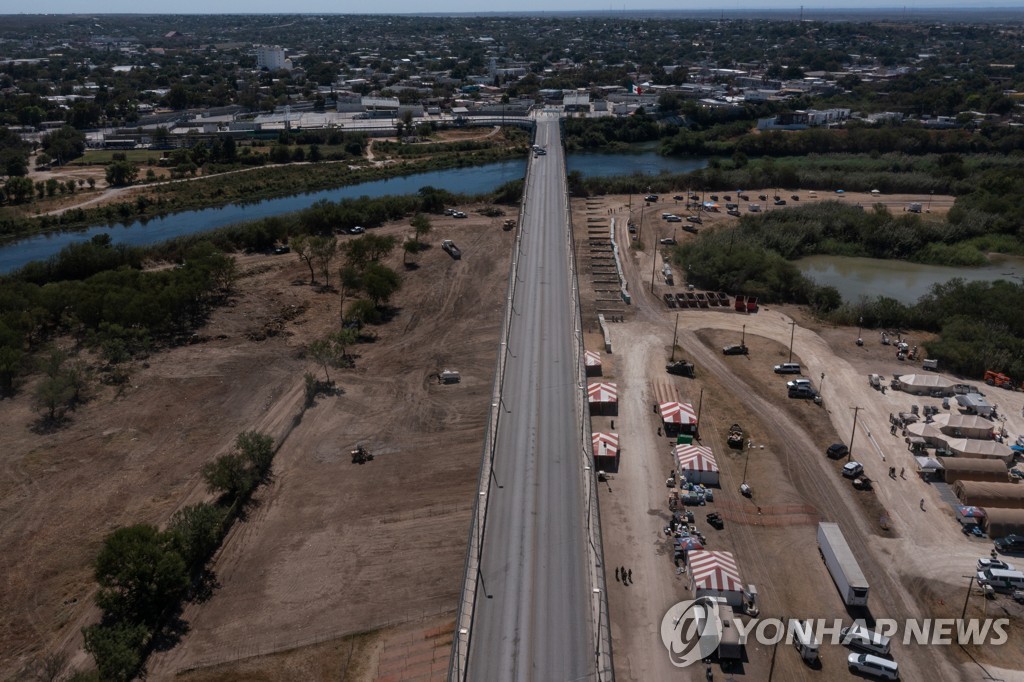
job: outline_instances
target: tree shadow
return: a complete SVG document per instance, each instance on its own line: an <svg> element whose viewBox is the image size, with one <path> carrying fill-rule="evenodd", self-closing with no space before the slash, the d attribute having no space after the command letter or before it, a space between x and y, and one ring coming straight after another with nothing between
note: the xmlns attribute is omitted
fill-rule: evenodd
<svg viewBox="0 0 1024 682"><path fill-rule="evenodd" d="M34 421L29 428L34 433L38 435L52 435L70 423L70 419L64 414L54 415L52 418L49 414L41 416Z"/></svg>
<svg viewBox="0 0 1024 682"><path fill-rule="evenodd" d="M406 262L404 265L405 270L410 271L414 271L418 270L421 266L416 262Z"/></svg>
<svg viewBox="0 0 1024 682"><path fill-rule="evenodd" d="M181 617L181 612L179 608L178 612L169 617L153 634L150 644L150 650L164 652L172 649L179 644L181 640L190 630L190 624Z"/></svg>
<svg viewBox="0 0 1024 682"><path fill-rule="evenodd" d="M222 586L217 577L214 571L205 568L197 578L193 586L190 601L199 604L209 601L213 596L214 592Z"/></svg>

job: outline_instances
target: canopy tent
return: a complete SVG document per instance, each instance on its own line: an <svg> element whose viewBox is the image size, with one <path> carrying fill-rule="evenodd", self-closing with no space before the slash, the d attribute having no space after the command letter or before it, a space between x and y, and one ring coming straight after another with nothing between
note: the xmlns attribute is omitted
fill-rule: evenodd
<svg viewBox="0 0 1024 682"><path fill-rule="evenodd" d="M933 445L944 446L946 442L946 436L935 425L921 422L917 422L906 425L906 431L912 437L918 437Z"/></svg>
<svg viewBox="0 0 1024 682"><path fill-rule="evenodd" d="M1014 453L1009 447L999 442L988 440L980 440L961 438L949 438L946 446L957 456L972 458L982 458L997 459L1008 465L1013 461Z"/></svg>
<svg viewBox="0 0 1024 682"><path fill-rule="evenodd" d="M923 473L931 473L937 471L942 471L943 465L941 461L935 458L922 456L917 456L915 459L918 465L919 471Z"/></svg>
<svg viewBox="0 0 1024 682"><path fill-rule="evenodd" d="M584 355L585 371L588 376L597 376L602 374L602 363L601 354L596 351L587 350Z"/></svg>
<svg viewBox="0 0 1024 682"><path fill-rule="evenodd" d="M694 434L697 430L697 416L692 404L673 401L659 403L660 414L667 435L672 436L681 433Z"/></svg>
<svg viewBox="0 0 1024 682"><path fill-rule="evenodd" d="M674 543L676 552L687 552L704 549L703 545L697 536L684 536L675 539Z"/></svg>
<svg viewBox="0 0 1024 682"><path fill-rule="evenodd" d="M1024 508L1024 485L1017 484L959 480L953 485L953 490L963 505L981 506L985 508L987 513L991 514L993 508L1003 508L1020 509Z"/></svg>
<svg viewBox="0 0 1024 682"><path fill-rule="evenodd" d="M1006 509L996 508L987 510L983 522L983 527L990 538L1001 538L1013 534L1024 534L1024 509Z"/></svg>
<svg viewBox="0 0 1024 682"><path fill-rule="evenodd" d="M683 445L676 445L673 450L680 475L685 477L688 482L706 485L719 485L719 469L715 458L710 448L705 446Z"/></svg>
<svg viewBox="0 0 1024 682"><path fill-rule="evenodd" d="M933 374L910 374L903 375L894 380L901 391L909 393L916 394L931 394L934 392L940 392L944 395L953 395L953 382L941 376Z"/></svg>
<svg viewBox="0 0 1024 682"><path fill-rule="evenodd" d="M615 384L603 382L597 382L588 384L588 399L590 406L591 412L597 414L609 414L613 415L617 414L617 388Z"/></svg>
<svg viewBox="0 0 1024 682"><path fill-rule="evenodd" d="M592 432L592 443L595 466L597 470L611 472L617 472L620 461L619 454L619 441L617 433Z"/></svg>
<svg viewBox="0 0 1024 682"><path fill-rule="evenodd" d="M961 525L974 525L981 524L984 520L986 516L986 511L981 507L966 505L962 505L956 507L956 517Z"/></svg>
<svg viewBox="0 0 1024 682"><path fill-rule="evenodd" d="M944 434L958 438L964 438L990 440L994 438L994 427L992 422L982 417L975 415L953 414L946 413L935 416L934 422Z"/></svg>
<svg viewBox="0 0 1024 682"><path fill-rule="evenodd" d="M707 596L714 597L723 597L727 603L735 607L743 604L743 587L736 562L731 552L722 551L696 550L689 553L688 559L690 568L691 586L695 597Z"/></svg>
<svg viewBox="0 0 1024 682"><path fill-rule="evenodd" d="M942 463L944 480L949 484L961 480L1003 482L1008 482L1008 475L1007 468L1004 462L998 459L990 459L963 457L944 458Z"/></svg>

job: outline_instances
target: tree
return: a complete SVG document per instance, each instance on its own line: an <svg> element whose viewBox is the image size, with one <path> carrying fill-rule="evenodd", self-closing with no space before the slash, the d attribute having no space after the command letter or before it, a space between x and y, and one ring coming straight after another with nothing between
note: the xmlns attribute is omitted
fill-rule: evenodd
<svg viewBox="0 0 1024 682"><path fill-rule="evenodd" d="M401 281L397 272L377 262L372 262L366 268L363 275L363 290L378 308L388 303L392 295L400 289Z"/></svg>
<svg viewBox="0 0 1024 682"><path fill-rule="evenodd" d="M275 452L273 440L270 436L253 431L247 431L239 434L236 440L236 447L239 453L249 462L253 472L258 480L265 480L269 474Z"/></svg>
<svg viewBox="0 0 1024 682"><path fill-rule="evenodd" d="M314 266L314 258L315 258L313 246L311 243L311 237L304 235L299 235L291 240L291 247L301 261L305 262L310 271L311 278L310 285L316 284Z"/></svg>
<svg viewBox="0 0 1024 682"><path fill-rule="evenodd" d="M337 238L333 236L328 237L311 237L309 240L311 244L312 254L318 265L320 272L324 279L326 286L330 286L329 282L330 266L331 262L337 253Z"/></svg>
<svg viewBox="0 0 1024 682"><path fill-rule="evenodd" d="M421 238L427 235L431 231L432 227L429 217L421 213L416 213L410 221L410 225L414 228L416 242L419 244Z"/></svg>
<svg viewBox="0 0 1024 682"><path fill-rule="evenodd" d="M37 409L47 410L46 418L52 422L56 421L62 417L67 404L73 396L73 390L64 374L58 374L53 376L45 376L39 383L35 392L35 404Z"/></svg>
<svg viewBox="0 0 1024 682"><path fill-rule="evenodd" d="M329 374L329 367L336 365L341 357L334 343L328 338L316 340L309 344L307 351L309 355L312 359L323 367L327 382L331 382Z"/></svg>
<svg viewBox="0 0 1024 682"><path fill-rule="evenodd" d="M221 493L229 500L234 500L250 492L254 484L253 477L245 457L238 453L230 453L221 456L211 462L207 462L202 468L201 473L209 491Z"/></svg>
<svg viewBox="0 0 1024 682"><path fill-rule="evenodd" d="M415 238L408 238L403 243L403 265L409 267L408 258L410 254L414 255L419 252L421 245Z"/></svg>
<svg viewBox="0 0 1024 682"><path fill-rule="evenodd" d="M143 662L143 650L149 635L148 629L144 625L134 624L117 623L113 624L96 624L83 629L86 651L92 655L96 663L101 679L113 682L128 682L135 678Z"/></svg>
<svg viewBox="0 0 1024 682"><path fill-rule="evenodd" d="M126 161L115 161L108 165L106 169L106 181L112 186L118 187L131 185L136 180L138 173L138 167L131 163Z"/></svg>
<svg viewBox="0 0 1024 682"><path fill-rule="evenodd" d="M24 203L32 199L34 187L33 181L27 177L9 177L5 184L5 190L8 196L13 203Z"/></svg>
<svg viewBox="0 0 1024 682"><path fill-rule="evenodd" d="M347 293L357 293L362 288L362 274L359 268L352 265L346 265L339 269L339 283L341 322L344 323L344 306Z"/></svg>
<svg viewBox="0 0 1024 682"><path fill-rule="evenodd" d="M187 506L174 513L169 521L167 533L171 536L173 545L189 567L195 570L201 568L219 546L225 514L221 508L206 502Z"/></svg>
<svg viewBox="0 0 1024 682"><path fill-rule="evenodd" d="M174 548L169 535L160 532L153 526L145 523L118 529L106 538L95 563L95 578L100 587L96 600L107 616L115 621L155 625L165 616L168 610L178 605L188 586L187 568L182 557Z"/></svg>

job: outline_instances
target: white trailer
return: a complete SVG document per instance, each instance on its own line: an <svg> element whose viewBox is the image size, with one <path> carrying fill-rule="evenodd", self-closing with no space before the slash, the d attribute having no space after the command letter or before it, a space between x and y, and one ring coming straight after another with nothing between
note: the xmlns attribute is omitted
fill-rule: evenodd
<svg viewBox="0 0 1024 682"><path fill-rule="evenodd" d="M836 523L819 522L817 538L820 550L826 565L836 585L845 604L849 606L867 606L869 586L856 560L839 527Z"/></svg>

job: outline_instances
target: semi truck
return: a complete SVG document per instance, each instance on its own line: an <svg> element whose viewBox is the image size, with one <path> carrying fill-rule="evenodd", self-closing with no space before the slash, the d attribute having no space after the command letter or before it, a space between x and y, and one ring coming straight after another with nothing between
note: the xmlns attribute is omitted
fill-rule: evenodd
<svg viewBox="0 0 1024 682"><path fill-rule="evenodd" d="M867 606L869 586L837 523L821 522L818 526L817 536L820 552L845 604L849 606Z"/></svg>

